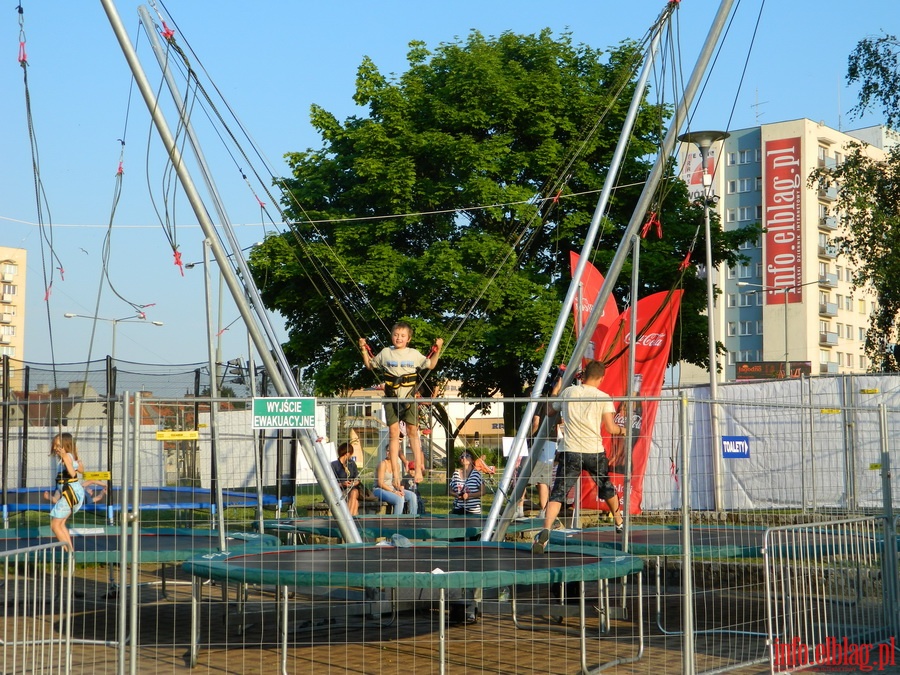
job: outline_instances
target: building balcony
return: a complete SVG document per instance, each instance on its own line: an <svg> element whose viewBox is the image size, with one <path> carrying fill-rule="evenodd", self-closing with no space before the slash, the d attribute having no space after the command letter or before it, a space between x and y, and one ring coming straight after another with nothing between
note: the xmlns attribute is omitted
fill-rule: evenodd
<svg viewBox="0 0 900 675"><path fill-rule="evenodd" d="M2 276L2 282L5 283L12 283L14 280L14 275L10 273L3 273Z"/></svg>
<svg viewBox="0 0 900 675"><path fill-rule="evenodd" d="M829 201L833 201L837 199L837 186L830 186L828 187L820 187L818 191L818 198L824 200Z"/></svg>
<svg viewBox="0 0 900 675"><path fill-rule="evenodd" d="M832 231L836 230L838 225L837 222L837 218L834 216L828 216L824 217L819 217L819 227L827 230Z"/></svg>
<svg viewBox="0 0 900 675"><path fill-rule="evenodd" d="M822 346L837 346L839 338L837 332L819 332L819 344Z"/></svg>
<svg viewBox="0 0 900 675"><path fill-rule="evenodd" d="M837 247L830 244L825 246L818 246L818 256L822 258L832 259L836 258L838 254Z"/></svg>
<svg viewBox="0 0 900 675"><path fill-rule="evenodd" d="M819 315L829 317L836 317L838 313L838 305L835 303L828 302L824 303L819 303Z"/></svg>
<svg viewBox="0 0 900 675"><path fill-rule="evenodd" d="M0 323L5 324L7 324L11 323L13 319L13 315L10 313L0 313Z"/></svg>
<svg viewBox="0 0 900 675"><path fill-rule="evenodd" d="M0 302L4 303L5 304L11 304L13 301L13 297L15 297L11 294L4 294L0 295Z"/></svg>
<svg viewBox="0 0 900 675"><path fill-rule="evenodd" d="M837 374L838 372L839 364L836 362L820 362L820 374Z"/></svg>
<svg viewBox="0 0 900 675"><path fill-rule="evenodd" d="M837 288L838 284L838 278L836 274L831 273L827 273L820 276L818 282L819 286L831 288Z"/></svg>

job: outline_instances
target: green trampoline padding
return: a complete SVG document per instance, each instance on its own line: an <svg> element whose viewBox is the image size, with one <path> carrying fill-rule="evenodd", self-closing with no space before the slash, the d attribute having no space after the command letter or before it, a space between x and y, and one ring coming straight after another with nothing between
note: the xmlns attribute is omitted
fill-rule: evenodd
<svg viewBox="0 0 900 675"><path fill-rule="evenodd" d="M382 515L360 516L354 519L360 533L364 539L373 541L399 534L409 539L420 540L469 540L479 538L487 521L486 516L478 515L427 514L418 516L398 516ZM298 534L310 534L334 538L342 538L336 520L332 517L310 517L306 518L293 518L263 521L264 531ZM543 523L539 518L511 522L507 532L514 533L525 530L541 529Z"/></svg>
<svg viewBox="0 0 900 675"><path fill-rule="evenodd" d="M762 558L767 545L766 538L767 528L753 526L711 525L696 525L691 527L691 553L696 557L712 559L747 559ZM805 534L800 533L783 539L776 545L769 544L770 554L793 558L816 557L862 547L871 547L872 538L837 534L818 533L814 530ZM641 556L681 556L683 551L681 525L652 525L631 528L628 553ZM550 537L550 550L554 546L575 544L619 549L623 548L622 535L617 535L611 527L578 530L554 530Z"/></svg>
<svg viewBox="0 0 900 675"><path fill-rule="evenodd" d="M642 570L643 562L635 556L614 551L600 551L595 547L569 544L562 550L541 555L532 553L528 545L492 542L471 542L463 543L431 542L400 546L369 544L342 544L330 546L292 546L270 551L215 553L187 561L182 567L196 577L225 582L317 587L367 587L437 589L494 588L517 584L524 585L617 578Z"/></svg>
<svg viewBox="0 0 900 675"><path fill-rule="evenodd" d="M691 552L697 556L713 558L761 558L766 529L761 527L705 526L693 526L691 533ZM677 556L682 554L682 528L678 525L650 525L630 528L629 553L642 556ZM612 527L578 530L556 530L551 532L550 545L576 543L619 549L623 548L622 535L616 534Z"/></svg>

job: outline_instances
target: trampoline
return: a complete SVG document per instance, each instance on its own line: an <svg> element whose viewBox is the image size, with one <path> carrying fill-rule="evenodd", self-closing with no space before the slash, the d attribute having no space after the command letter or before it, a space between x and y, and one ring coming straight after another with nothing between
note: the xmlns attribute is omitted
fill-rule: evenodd
<svg viewBox="0 0 900 675"><path fill-rule="evenodd" d="M706 558L761 558L763 554L764 540L766 529L761 527L709 526L696 525L691 527L691 551L693 555ZM681 525L651 525L634 527L629 529L628 553L640 556L678 556L683 552ZM574 542L606 548L623 549L622 537L609 527L578 530L572 529L552 530L550 536L550 546Z"/></svg>
<svg viewBox="0 0 900 675"><path fill-rule="evenodd" d="M271 584L282 588L285 599L288 587L343 588L428 589L439 594L440 672L445 668L445 627L443 618L447 591L567 582L583 582L617 578L642 571L644 563L637 557L612 550L602 551L593 546L568 543L560 550L534 556L527 545L481 541L460 543L436 542L396 546L380 544L345 544L330 546L292 546L270 551L216 553L186 561L182 567L194 577L190 663L195 666L198 649L198 622L202 583L209 580L239 584ZM579 595L581 651L582 666L586 670L585 600L583 591ZM288 658L287 601L282 603L282 660Z"/></svg>
<svg viewBox="0 0 900 675"><path fill-rule="evenodd" d="M143 510L189 509L194 510L213 508L212 492L208 488L188 487L141 487L139 508ZM53 505L41 497L48 488L20 488L7 491L7 502L3 505L4 513L14 512L35 511L49 512ZM117 512L121 509L120 500L120 487L113 487L109 505L107 495L95 503L87 496L81 511L100 513ZM258 495L254 492L246 492L227 490L222 492L224 508L240 507L255 508L258 504ZM292 497L281 497L280 501L275 495L263 494L262 507L276 508L292 502Z"/></svg>
<svg viewBox="0 0 900 675"><path fill-rule="evenodd" d="M193 557L219 551L219 537L217 531L176 528L148 528L140 530L139 545L140 563L180 563ZM75 550L76 563L93 564L111 564L120 562L121 540L121 529L117 527L70 527ZM0 531L0 553L52 543L56 541L49 528L43 526ZM231 550L252 547L270 548L280 545L277 536L248 532L230 532L225 535L226 546ZM129 532L129 544L132 536Z"/></svg>
<svg viewBox="0 0 900 675"><path fill-rule="evenodd" d="M475 515L427 514L416 516L398 516L382 515L360 516L354 519L360 534L364 539L373 541L384 538L389 538L395 534L401 535L411 540L429 540L458 541L479 539L487 520L486 516ZM278 532L283 534L304 536L315 535L338 539L342 536L336 520L332 517L309 517L272 520L263 522L264 531ZM526 519L510 523L507 532L512 534L524 531L541 529L544 522L540 519Z"/></svg>

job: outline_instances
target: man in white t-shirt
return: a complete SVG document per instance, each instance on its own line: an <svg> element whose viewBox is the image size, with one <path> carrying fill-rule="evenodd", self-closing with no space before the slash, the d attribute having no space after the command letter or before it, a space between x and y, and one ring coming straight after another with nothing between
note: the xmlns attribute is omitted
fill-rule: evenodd
<svg viewBox="0 0 900 675"><path fill-rule="evenodd" d="M550 408L551 416L561 412L566 429L561 451L557 454L558 469L545 514L544 528L535 538L532 549L536 553L543 553L546 548L550 530L560 511L567 494L579 478L583 470L591 474L597 485L599 497L605 500L614 518L616 531L621 533L623 520L616 492L608 476L608 463L603 444L602 429L613 436L625 436L626 430L615 423L615 410L611 397L598 388L605 373L604 363L590 360L584 369L581 384L569 386L562 394L561 400L553 403Z"/></svg>

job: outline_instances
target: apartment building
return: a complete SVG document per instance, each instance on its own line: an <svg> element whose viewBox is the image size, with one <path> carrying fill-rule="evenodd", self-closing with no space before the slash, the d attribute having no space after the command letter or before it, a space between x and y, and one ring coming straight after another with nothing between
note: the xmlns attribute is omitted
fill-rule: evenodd
<svg viewBox="0 0 900 675"><path fill-rule="evenodd" d="M2 284L0 295L0 354L9 356L11 360L22 361L24 357L25 312L27 253L25 249L0 246L0 280ZM11 363L10 384L13 389L21 389L22 373L18 363ZM3 376L0 371L0 380Z"/></svg>
<svg viewBox="0 0 900 675"><path fill-rule="evenodd" d="M854 132L842 132L808 119L798 119L733 131L711 148L707 165L716 202L714 206L726 231L761 223L767 232L743 248L747 261L733 268L713 270L714 281L720 292L715 307L716 338L728 351L721 363L719 381L783 377L787 370L791 376L864 372L869 364L864 353L866 331L876 297L861 290L852 290L852 267L839 255L833 243L841 221L835 209L837 190L807 184L814 168L834 166L842 162L848 143L858 139ZM702 194L701 158L695 147L683 148L681 176L689 183L692 194ZM874 158L885 157L883 147L896 139L871 126L859 132L859 140L882 145L868 145L866 151ZM708 371L685 365L681 370L681 383L709 382Z"/></svg>

